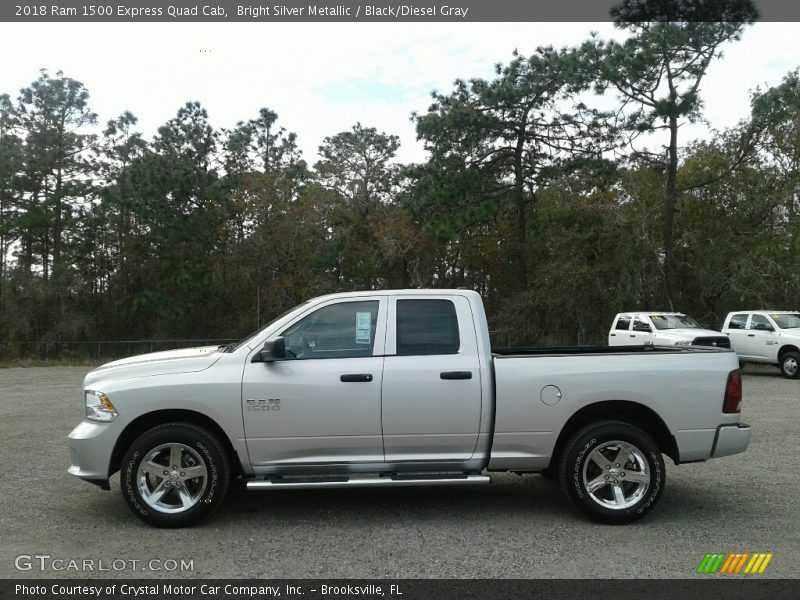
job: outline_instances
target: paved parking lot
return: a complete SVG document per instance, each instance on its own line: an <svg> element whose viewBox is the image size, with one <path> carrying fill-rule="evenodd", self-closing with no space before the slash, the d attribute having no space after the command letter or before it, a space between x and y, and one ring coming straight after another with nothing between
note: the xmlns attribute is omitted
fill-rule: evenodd
<svg viewBox="0 0 800 600"><path fill-rule="evenodd" d="M555 484L537 476L494 475L492 485L473 488L432 488L302 491L248 493L236 485L218 514L198 527L181 530L159 530L146 526L129 512L121 497L116 475L109 493L66 475L69 460L65 437L82 416L81 381L88 368L78 367L0 369L0 577L105 576L175 576L170 559L192 561L192 571L183 574L199 577L367 578L461 577L514 578L545 577L691 577L706 552L774 552L774 557L764 576L797 578L800 555L798 528L800 521L800 382L781 379L776 369L746 367L743 419L755 427L748 453L701 464L667 467L667 488L659 506L644 521L625 527L600 526L584 520L567 505ZM15 570L15 558L20 555L50 555L51 559L103 559L105 567L125 565L119 572L63 571ZM140 570L152 560L162 561L151 565L155 570Z"/></svg>

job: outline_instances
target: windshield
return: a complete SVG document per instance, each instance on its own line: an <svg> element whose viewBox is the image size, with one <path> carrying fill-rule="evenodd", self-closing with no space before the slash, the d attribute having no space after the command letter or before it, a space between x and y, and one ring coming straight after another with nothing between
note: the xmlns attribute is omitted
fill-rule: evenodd
<svg viewBox="0 0 800 600"><path fill-rule="evenodd" d="M700 326L693 318L680 314L651 314L650 317L653 323L658 330L694 328L700 328Z"/></svg>
<svg viewBox="0 0 800 600"><path fill-rule="evenodd" d="M770 314L770 316L780 329L800 328L800 313L793 313L789 314Z"/></svg>
<svg viewBox="0 0 800 600"><path fill-rule="evenodd" d="M239 341L223 347L225 352L232 352L242 346L246 342L256 336L276 322L285 316L311 301L310 299L297 305L282 313L273 319L250 334L246 336Z"/></svg>

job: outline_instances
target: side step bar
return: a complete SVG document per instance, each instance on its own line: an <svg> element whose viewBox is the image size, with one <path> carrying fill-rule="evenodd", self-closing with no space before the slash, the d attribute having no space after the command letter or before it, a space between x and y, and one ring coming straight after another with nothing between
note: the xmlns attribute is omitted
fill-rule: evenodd
<svg viewBox="0 0 800 600"><path fill-rule="evenodd" d="M418 477L412 478L407 476L389 477L350 478L342 477L326 479L321 478L297 479L260 479L248 481L246 485L248 490L306 489L319 488L374 487L401 486L457 485L484 484L490 483L490 477L485 475L462 475L451 477L433 477L421 473Z"/></svg>

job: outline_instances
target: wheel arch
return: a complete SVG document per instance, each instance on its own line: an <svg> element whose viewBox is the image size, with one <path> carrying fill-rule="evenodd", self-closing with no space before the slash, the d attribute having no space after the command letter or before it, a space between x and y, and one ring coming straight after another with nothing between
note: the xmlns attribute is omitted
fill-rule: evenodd
<svg viewBox="0 0 800 600"><path fill-rule="evenodd" d="M219 424L209 417L196 411L181 409L164 409L143 414L129 423L122 432L116 441L109 465L108 477L120 470L123 456L132 443L145 432L159 425L172 422L185 422L200 426L217 436L231 462L233 476L241 475L243 471L241 461L231 441Z"/></svg>
<svg viewBox="0 0 800 600"><path fill-rule="evenodd" d="M597 402L583 407L572 415L562 428L556 441L550 462L550 467L557 465L560 455L569 439L576 431L594 421L603 420L615 420L625 422L641 429L651 436L662 452L672 459L674 463L678 465L680 459L676 441L663 420L656 412L644 405L633 401L617 400L610 400Z"/></svg>
<svg viewBox="0 0 800 600"><path fill-rule="evenodd" d="M800 353L800 349L796 345L790 344L785 344L778 350L778 361L780 362L785 354L789 352L793 352Z"/></svg>

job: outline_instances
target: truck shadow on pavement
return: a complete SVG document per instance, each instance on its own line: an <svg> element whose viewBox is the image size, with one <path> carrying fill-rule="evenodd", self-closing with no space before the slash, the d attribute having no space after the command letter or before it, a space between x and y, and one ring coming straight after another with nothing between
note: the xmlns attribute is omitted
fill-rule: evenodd
<svg viewBox="0 0 800 600"><path fill-rule="evenodd" d="M246 491L244 481L234 479L224 502L210 518L195 525L190 529L214 528L246 530L256 525L282 528L293 524L322 529L333 527L370 527L379 524L402 523L405 527L417 524L460 525L469 520L478 520L487 524L505 525L523 523L540 527L547 527L582 524L595 527L613 527L595 524L576 510L563 495L559 483L536 475L521 476L501 474L493 475L491 484L459 487L438 486L420 487L258 491ZM716 523L725 528L732 515L752 513L759 505L758 492L753 497L734 482L710 486L682 474L669 479L660 503L650 514L630 527L677 523L710 525ZM118 476L113 476L110 494L87 489L77 513L65 506L58 509L66 523L79 526L85 514L100 514L107 525L151 529L131 514L120 497Z"/></svg>
<svg viewBox="0 0 800 600"><path fill-rule="evenodd" d="M296 521L311 525L386 523L398 518L420 522L461 523L466 519L496 519L503 522L521 519L549 524L582 521L589 525L596 525L579 513L565 498L558 483L538 476L522 476L505 475L494 477L491 485L457 488L444 486L440 487L298 490L259 492L246 490L243 481L233 482L225 502L211 519L217 527L238 522L267 524L271 521L289 522ZM712 489L698 488L691 483L672 482L666 489L658 507L639 523L644 524L659 521L707 521L718 516L723 519L733 511L745 511L741 499L734 501Z"/></svg>
<svg viewBox="0 0 800 600"><path fill-rule="evenodd" d="M749 364L742 367L742 375L746 377L752 377L781 379L782 380L787 379L781 374L780 370L777 366L765 365L753 365Z"/></svg>

